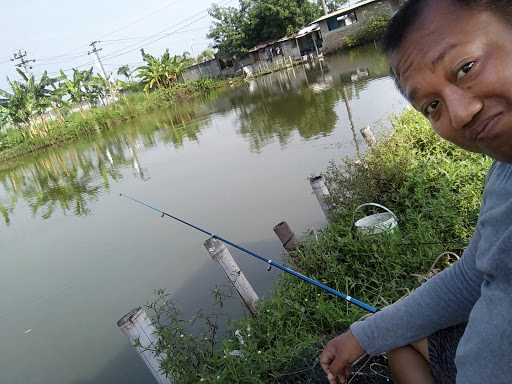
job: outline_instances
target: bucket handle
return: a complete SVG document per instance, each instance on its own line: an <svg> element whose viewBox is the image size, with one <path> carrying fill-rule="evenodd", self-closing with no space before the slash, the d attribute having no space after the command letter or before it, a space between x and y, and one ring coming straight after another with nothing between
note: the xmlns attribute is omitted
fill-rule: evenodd
<svg viewBox="0 0 512 384"><path fill-rule="evenodd" d="M375 203L367 203L359 206L354 210L353 219L353 223L355 223L355 216L356 212L362 208L369 206L372 206L380 208L385 211L391 214L398 224L399 221L397 216L389 209L382 205Z"/></svg>

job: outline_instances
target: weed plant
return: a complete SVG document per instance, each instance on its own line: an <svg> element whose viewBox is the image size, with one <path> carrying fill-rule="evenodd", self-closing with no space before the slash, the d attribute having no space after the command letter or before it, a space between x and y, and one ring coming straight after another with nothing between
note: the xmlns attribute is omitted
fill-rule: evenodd
<svg viewBox="0 0 512 384"><path fill-rule="evenodd" d="M360 161L346 161L341 165L332 164L326 174L335 209L330 224L316 237L307 237L299 249L290 256L290 263L296 269L333 287L381 308L401 298L420 284L419 275L426 275L437 256L444 251L462 252L469 241L476 222L486 172L491 160L481 155L468 153L440 140L431 130L427 122L416 112L409 110L393 120L394 131ZM179 371L176 383L236 383L245 384L268 383L326 383L318 364L318 356L325 342L365 315L363 311L283 273L277 281L272 297L259 303L257 316L244 318L231 325L240 337L230 337L206 352L205 345L200 354L191 344L202 343L201 336L181 338L166 330L167 326L160 327L160 335L165 342L167 355L162 364L163 370L170 375ZM399 218L399 230L389 234L366 236L355 233L353 226L354 219L364 214L354 213L356 206L368 202L376 202L391 208ZM353 383L378 383L387 381L375 375L357 376Z"/></svg>

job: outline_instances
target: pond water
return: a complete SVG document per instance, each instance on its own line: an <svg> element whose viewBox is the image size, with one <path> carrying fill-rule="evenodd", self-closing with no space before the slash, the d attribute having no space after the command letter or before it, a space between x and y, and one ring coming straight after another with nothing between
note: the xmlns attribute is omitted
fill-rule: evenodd
<svg viewBox="0 0 512 384"><path fill-rule="evenodd" d="M132 195L205 227L270 258L277 258L283 252L271 228L282 220L287 220L297 234L322 226L325 220L309 186L308 177L324 170L332 160L358 156L367 150L359 130L369 124L377 134L388 128L388 116L403 109L407 104L395 88L383 55L371 47L327 58L322 65L309 65L267 76L202 100L186 103L170 110L159 111L96 138L18 160L15 166L0 173L0 253L2 260L0 271L0 382L10 384L59 383L153 383L153 379L116 326L116 321L133 308L150 302L157 287L167 290L188 315L212 302L211 290L227 282L220 267L210 259L203 246L205 237L120 198L119 193ZM277 272L267 272L264 264L233 252L260 296L268 295ZM225 307L229 315L236 318L244 311L236 298Z"/></svg>

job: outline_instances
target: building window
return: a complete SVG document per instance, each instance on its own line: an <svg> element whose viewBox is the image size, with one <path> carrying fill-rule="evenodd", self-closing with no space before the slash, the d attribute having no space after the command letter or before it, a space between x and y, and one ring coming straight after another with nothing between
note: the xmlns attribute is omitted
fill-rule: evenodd
<svg viewBox="0 0 512 384"><path fill-rule="evenodd" d="M327 20L327 24L329 32L339 28L340 27L339 24L338 20L335 18L331 18Z"/></svg>
<svg viewBox="0 0 512 384"><path fill-rule="evenodd" d="M345 14L340 16L327 19L327 22L328 30L331 31L351 25L358 22L357 17L357 16L355 12L350 12L352 13Z"/></svg>

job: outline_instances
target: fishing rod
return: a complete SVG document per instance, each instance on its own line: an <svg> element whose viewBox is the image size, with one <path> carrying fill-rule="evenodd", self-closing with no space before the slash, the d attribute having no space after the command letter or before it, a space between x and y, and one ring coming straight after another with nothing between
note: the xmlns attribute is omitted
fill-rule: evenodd
<svg viewBox="0 0 512 384"><path fill-rule="evenodd" d="M376 313L378 310L374 307L344 293L330 287L313 278L306 276L294 270L287 266L261 256L246 248L230 241L222 237L202 228L170 214L160 209L154 207L149 204L137 199L124 194L119 195L131 201L161 214L161 217L167 217L181 223L215 239L217 239L228 245L241 251L269 265L269 267L274 267L299 279L307 283L315 286L325 291L334 296L347 301L370 313Z"/></svg>

